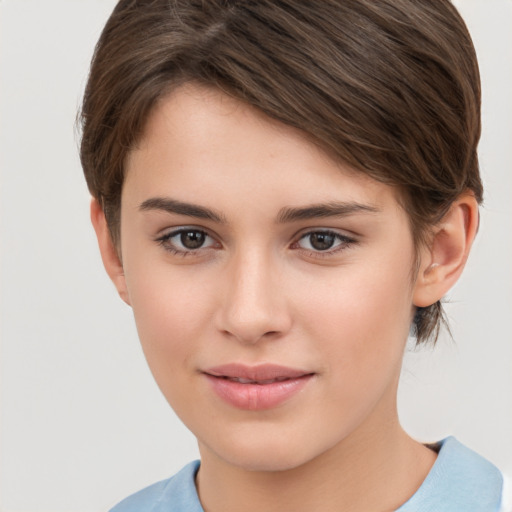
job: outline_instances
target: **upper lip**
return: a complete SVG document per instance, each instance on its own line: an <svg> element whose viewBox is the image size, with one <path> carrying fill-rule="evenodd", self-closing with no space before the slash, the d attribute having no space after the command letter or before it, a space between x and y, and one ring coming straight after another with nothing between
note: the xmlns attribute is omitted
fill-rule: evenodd
<svg viewBox="0 0 512 512"><path fill-rule="evenodd" d="M282 380L287 379L293 379L313 374L315 372L273 364L246 365L237 363L232 363L209 368L203 371L204 373L215 377L219 377L248 380L257 382L262 381L268 381L278 379Z"/></svg>

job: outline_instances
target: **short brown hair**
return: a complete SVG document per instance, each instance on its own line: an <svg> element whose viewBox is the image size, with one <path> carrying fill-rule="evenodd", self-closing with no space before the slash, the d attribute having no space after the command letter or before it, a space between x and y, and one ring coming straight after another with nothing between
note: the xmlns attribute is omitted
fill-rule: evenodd
<svg viewBox="0 0 512 512"><path fill-rule="evenodd" d="M190 81L216 88L257 108L273 118L302 130L337 158L377 180L398 188L402 204L409 216L416 246L424 242L431 226L440 220L451 204L463 191L470 190L481 203L482 191L476 148L480 134L480 80L474 48L465 24L449 0L186 0L119 0L96 46L81 112L82 133L81 159L89 190L103 207L114 243L118 244L121 200L126 155L140 138L147 119L157 101L179 85ZM439 302L417 311L413 327L418 343L436 337L444 314Z"/></svg>

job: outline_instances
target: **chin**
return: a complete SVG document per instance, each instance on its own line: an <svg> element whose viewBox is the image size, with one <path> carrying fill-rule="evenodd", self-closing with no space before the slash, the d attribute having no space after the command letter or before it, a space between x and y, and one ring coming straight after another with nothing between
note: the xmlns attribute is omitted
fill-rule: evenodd
<svg viewBox="0 0 512 512"><path fill-rule="evenodd" d="M263 436L259 439L246 437L240 440L228 439L229 445L209 447L203 446L201 453L203 458L207 452L213 452L227 464L247 471L258 472L276 472L293 470L311 461L329 450L330 446L312 445L310 439L294 439L284 435L275 435L270 438Z"/></svg>
<svg viewBox="0 0 512 512"><path fill-rule="evenodd" d="M260 451L257 453L247 453L237 454L231 458L224 457L226 462L231 465L250 472L283 472L293 470L305 464L309 460L302 455L296 454L286 457L272 453L263 453Z"/></svg>

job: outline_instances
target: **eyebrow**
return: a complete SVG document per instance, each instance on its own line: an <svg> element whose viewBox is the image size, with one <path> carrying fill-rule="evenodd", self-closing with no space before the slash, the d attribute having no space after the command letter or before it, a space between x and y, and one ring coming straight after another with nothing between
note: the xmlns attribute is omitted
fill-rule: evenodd
<svg viewBox="0 0 512 512"><path fill-rule="evenodd" d="M354 202L331 202L323 204L316 204L304 207L298 207L294 208L288 207L281 209L277 218L277 223L285 223L303 220L328 217L342 217L360 213L377 213L380 211L376 206Z"/></svg>
<svg viewBox="0 0 512 512"><path fill-rule="evenodd" d="M145 211L158 210L173 214L178 214L197 218L210 220L219 223L225 224L227 221L223 215L205 207L172 199L170 198L156 197L145 200L141 203L138 210Z"/></svg>
<svg viewBox="0 0 512 512"><path fill-rule="evenodd" d="M376 206L354 202L330 202L310 205L303 207L285 207L280 210L277 217L277 223L281 224L310 219L330 217L342 217L360 213L377 213L380 211ZM222 224L228 223L225 216L211 209L201 206L176 200L171 198L155 197L144 201L139 205L139 210L144 211L148 211L155 210L197 218L210 220Z"/></svg>

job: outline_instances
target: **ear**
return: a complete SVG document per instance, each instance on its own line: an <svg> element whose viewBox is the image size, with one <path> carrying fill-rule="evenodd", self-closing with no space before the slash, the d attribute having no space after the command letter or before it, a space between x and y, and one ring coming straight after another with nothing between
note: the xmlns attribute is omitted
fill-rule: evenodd
<svg viewBox="0 0 512 512"><path fill-rule="evenodd" d="M478 228L479 220L478 204L473 194L468 192L461 195L451 206L449 210L440 222L435 227L433 236L429 245L422 250L419 270L415 285L413 299L414 305L418 307L426 307L431 305L442 298L457 281L463 270Z"/></svg>
<svg viewBox="0 0 512 512"><path fill-rule="evenodd" d="M106 271L116 288L123 301L130 305L130 302L122 263L112 240L103 210L96 199L92 199L90 209L91 221L95 230L102 259Z"/></svg>

